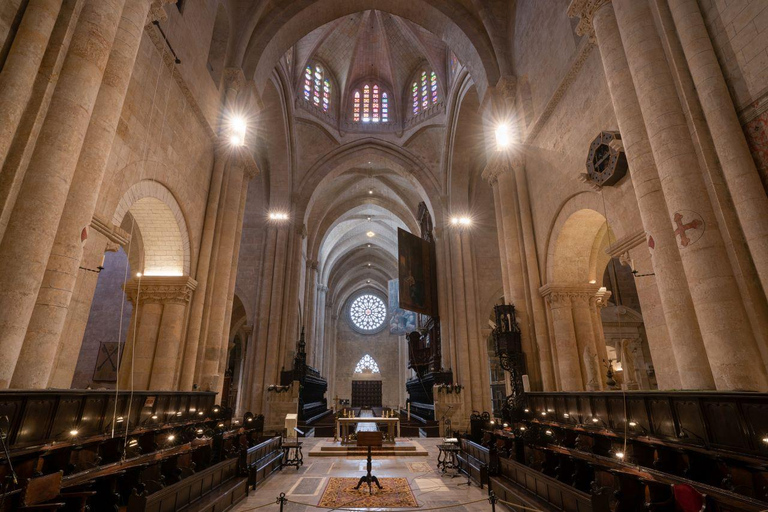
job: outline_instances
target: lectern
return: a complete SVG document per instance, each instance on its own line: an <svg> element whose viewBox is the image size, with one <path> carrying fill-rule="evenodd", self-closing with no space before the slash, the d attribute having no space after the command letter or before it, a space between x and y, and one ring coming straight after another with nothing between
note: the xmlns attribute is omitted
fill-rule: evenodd
<svg viewBox="0 0 768 512"><path fill-rule="evenodd" d="M372 483L375 483L378 488L382 488L376 476L371 474L372 466L372 447L383 447L383 434L379 431L361 431L357 433L357 446L362 447L367 447L367 474L361 477L355 489L359 489L363 483L367 483L369 488L369 494L372 494Z"/></svg>

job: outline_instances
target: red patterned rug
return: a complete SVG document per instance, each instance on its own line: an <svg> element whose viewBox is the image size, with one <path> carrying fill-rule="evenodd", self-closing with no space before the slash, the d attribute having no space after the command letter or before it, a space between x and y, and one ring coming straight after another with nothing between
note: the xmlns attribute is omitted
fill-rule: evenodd
<svg viewBox="0 0 768 512"><path fill-rule="evenodd" d="M373 484L373 494L369 494L368 484L363 484L359 490L354 490L359 478L349 478L331 477L322 496L318 506L323 507L346 508L414 508L419 506L406 478L380 478L379 481L383 488L379 489Z"/></svg>

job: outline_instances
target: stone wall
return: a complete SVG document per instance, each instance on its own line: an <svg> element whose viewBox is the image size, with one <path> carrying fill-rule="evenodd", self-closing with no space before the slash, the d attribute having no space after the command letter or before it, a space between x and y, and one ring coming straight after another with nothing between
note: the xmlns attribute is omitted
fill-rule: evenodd
<svg viewBox="0 0 768 512"><path fill-rule="evenodd" d="M22 0L5 0L0 5L0 58L0 63L3 60L10 46L8 37L11 32L18 21L19 9Z"/></svg>
<svg viewBox="0 0 768 512"><path fill-rule="evenodd" d="M382 380L382 406L395 407L402 404L402 393L405 388L405 380L401 378L400 371L399 344L404 342L400 342L400 337L389 334L388 327L378 333L369 335L359 333L352 328L345 311L338 321L336 345L336 356L335 391L340 398L351 398L351 380ZM355 367L362 357L368 353L376 362L380 370L380 374L354 374Z"/></svg>

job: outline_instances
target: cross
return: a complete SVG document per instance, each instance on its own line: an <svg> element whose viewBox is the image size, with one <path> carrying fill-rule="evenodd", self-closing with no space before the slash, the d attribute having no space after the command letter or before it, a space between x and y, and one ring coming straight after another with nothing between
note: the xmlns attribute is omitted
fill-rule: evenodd
<svg viewBox="0 0 768 512"><path fill-rule="evenodd" d="M703 223L698 219L694 219L692 222L685 224L682 223L683 215L680 213L676 213L674 217L675 224L677 225L677 229L674 232L675 234L680 236L680 242L683 247L688 247L686 246L690 243L690 239L686 235L687 230L699 228Z"/></svg>

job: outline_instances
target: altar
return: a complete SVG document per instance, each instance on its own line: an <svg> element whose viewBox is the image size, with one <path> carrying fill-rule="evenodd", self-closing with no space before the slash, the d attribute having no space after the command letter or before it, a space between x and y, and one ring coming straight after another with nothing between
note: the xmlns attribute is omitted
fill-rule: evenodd
<svg viewBox="0 0 768 512"><path fill-rule="evenodd" d="M353 417L349 418L336 418L335 441L341 440L342 444L346 443L349 437L349 429L351 424L356 425L362 423L387 424L387 433L385 437L385 442L394 443L396 438L400 436L400 418L368 417Z"/></svg>

